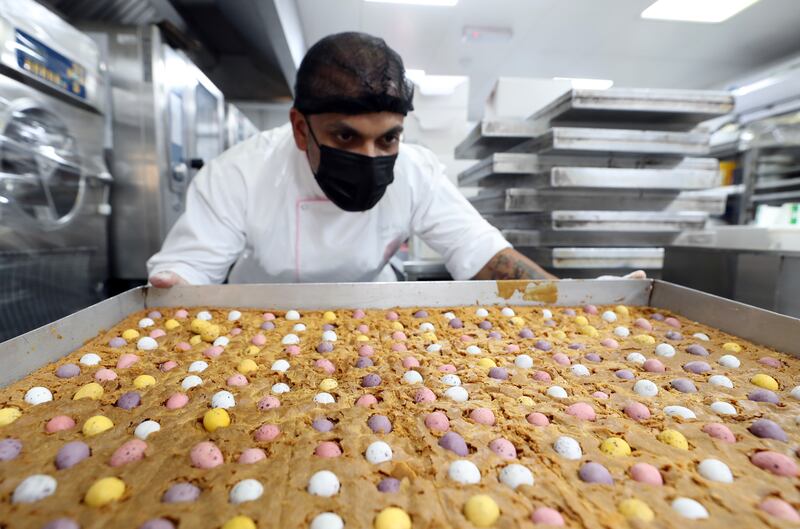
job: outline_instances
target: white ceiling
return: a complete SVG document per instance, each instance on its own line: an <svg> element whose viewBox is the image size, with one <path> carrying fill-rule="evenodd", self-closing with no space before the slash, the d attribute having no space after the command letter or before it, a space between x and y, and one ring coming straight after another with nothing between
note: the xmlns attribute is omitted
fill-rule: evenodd
<svg viewBox="0 0 800 529"><path fill-rule="evenodd" d="M406 68L424 69L428 74L467 75L470 79L470 118L479 117L494 80L499 76L538 77L583 77L613 79L616 86L694 88L716 88L779 59L800 52L800 0L763 0L722 24L700 24L644 20L638 15L654 0L461 0L455 8L374 3L357 0L297 0L306 42L310 44L331 33L353 30L365 31L382 37L403 56ZM462 27L467 26L511 27L513 35L510 41L498 43L467 43L462 41Z"/></svg>

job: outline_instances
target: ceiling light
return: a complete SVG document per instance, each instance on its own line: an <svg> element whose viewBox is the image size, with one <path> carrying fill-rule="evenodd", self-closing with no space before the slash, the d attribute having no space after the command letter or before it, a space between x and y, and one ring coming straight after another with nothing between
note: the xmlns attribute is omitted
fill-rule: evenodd
<svg viewBox="0 0 800 529"><path fill-rule="evenodd" d="M379 3L388 3L412 5L434 6L447 7L454 7L458 2L458 0L364 0L368 2Z"/></svg>
<svg viewBox="0 0 800 529"><path fill-rule="evenodd" d="M754 4L760 0L657 0L641 13L641 17L647 19L667 20L706 23L721 23Z"/></svg>
<svg viewBox="0 0 800 529"><path fill-rule="evenodd" d="M428 75L424 70L418 69L407 69L405 73L407 78L413 82L419 89L420 94L428 96L435 96L452 95L461 84L467 81L467 76L439 75Z"/></svg>
<svg viewBox="0 0 800 529"><path fill-rule="evenodd" d="M561 77L554 77L553 79L557 81L570 81L573 89L587 89L602 90L610 88L615 83L611 80L601 79L581 78Z"/></svg>

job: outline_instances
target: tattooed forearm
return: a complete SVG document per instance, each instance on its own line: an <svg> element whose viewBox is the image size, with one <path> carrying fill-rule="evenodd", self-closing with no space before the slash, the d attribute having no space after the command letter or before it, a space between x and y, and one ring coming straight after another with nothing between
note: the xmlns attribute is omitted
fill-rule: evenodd
<svg viewBox="0 0 800 529"><path fill-rule="evenodd" d="M513 279L556 279L556 276L550 274L544 270L534 262L515 250L511 249L506 249L495 255L479 272L473 279L492 279L496 280Z"/></svg>

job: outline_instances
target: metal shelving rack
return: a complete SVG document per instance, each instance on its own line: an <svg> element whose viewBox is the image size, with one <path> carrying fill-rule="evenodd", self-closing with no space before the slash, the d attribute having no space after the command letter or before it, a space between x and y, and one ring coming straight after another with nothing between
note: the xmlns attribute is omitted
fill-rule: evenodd
<svg viewBox="0 0 800 529"><path fill-rule="evenodd" d="M560 277L589 277L607 273L617 274L641 267L658 276L663 262L663 246L671 243L683 230L703 229L709 215L720 215L725 209L724 199L701 192L720 185L719 161L709 156L709 135L692 129L702 121L728 113L733 109L733 98L725 92L672 90L615 89L607 90L570 90L526 120L482 121L455 150L456 157L481 159L458 176L460 185L477 185L482 189L470 202L520 250Z"/></svg>

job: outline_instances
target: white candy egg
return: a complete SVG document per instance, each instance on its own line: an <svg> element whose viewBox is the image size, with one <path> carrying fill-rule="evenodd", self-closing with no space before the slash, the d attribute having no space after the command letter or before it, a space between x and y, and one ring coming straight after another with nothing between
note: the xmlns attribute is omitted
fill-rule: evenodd
<svg viewBox="0 0 800 529"><path fill-rule="evenodd" d="M456 318L456 315L452 312L447 312L442 315L449 321Z"/></svg>
<svg viewBox="0 0 800 529"><path fill-rule="evenodd" d="M655 349L655 353L656 355L669 358L675 356L676 352L674 347L672 345L664 343L660 343L662 344L657 345Z"/></svg>
<svg viewBox="0 0 800 529"><path fill-rule="evenodd" d="M581 364L576 364L570 367L571 372L576 376L581 376L581 377L590 375L589 369L585 366Z"/></svg>
<svg viewBox="0 0 800 529"><path fill-rule="evenodd" d="M501 313L502 315L507 317L511 317L515 316L515 314L514 310L508 307L503 307L505 308L501 309Z"/></svg>
<svg viewBox="0 0 800 529"><path fill-rule="evenodd" d="M437 353L441 351L442 347L440 344L434 344L436 343L429 345L426 349L427 352L432 353Z"/></svg>
<svg viewBox="0 0 800 529"><path fill-rule="evenodd" d="M228 313L228 321L236 321L240 319L242 315L240 311L236 310L233 310Z"/></svg>
<svg viewBox="0 0 800 529"><path fill-rule="evenodd" d="M691 410L685 407L676 405L666 406L663 410L666 415L671 417L674 416L680 417L684 419L696 419L695 413Z"/></svg>
<svg viewBox="0 0 800 529"><path fill-rule="evenodd" d="M233 394L226 390L222 390L214 394L211 399L211 404L212 408L220 408L227 409L235 407L235 398Z"/></svg>
<svg viewBox="0 0 800 529"><path fill-rule="evenodd" d="M137 349L143 351L155 350L158 346L157 340L148 336L147 337L143 337L138 340L137 345Z"/></svg>
<svg viewBox="0 0 800 529"><path fill-rule="evenodd" d="M602 319L608 323L612 323L617 321L617 315L612 311L605 311L602 315Z"/></svg>
<svg viewBox="0 0 800 529"><path fill-rule="evenodd" d="M271 369L272 371L281 372L285 372L291 367L288 361L284 359L280 359L272 363Z"/></svg>
<svg viewBox="0 0 800 529"><path fill-rule="evenodd" d="M79 362L84 365L91 366L98 365L101 360L100 356L94 353L87 353L80 358Z"/></svg>
<svg viewBox="0 0 800 529"><path fill-rule="evenodd" d="M188 368L188 372L202 372L208 368L209 366L207 362L200 360L191 363Z"/></svg>
<svg viewBox="0 0 800 529"><path fill-rule="evenodd" d="M460 386L454 386L449 388L444 392L444 396L456 402L464 402L469 399L469 395L466 389Z"/></svg>
<svg viewBox="0 0 800 529"><path fill-rule="evenodd" d="M284 383L275 383L271 388L272 393L277 394L281 394L286 393L290 391L290 389L288 385Z"/></svg>
<svg viewBox="0 0 800 529"><path fill-rule="evenodd" d="M645 363L644 362L646 361L646 357L640 353L636 352L634 352L627 355L626 360L640 365Z"/></svg>
<svg viewBox="0 0 800 529"><path fill-rule="evenodd" d="M548 309L543 309L542 314L543 319L547 320L551 320L553 317L552 311L551 311Z"/></svg>
<svg viewBox="0 0 800 529"><path fill-rule="evenodd" d="M488 311L484 308L478 308L475 313L477 315L476 316L484 318L488 316L489 315Z"/></svg>
<svg viewBox="0 0 800 529"><path fill-rule="evenodd" d="M51 401L53 400L53 396L51 392L48 388L37 386L29 389L26 393L24 397L25 402L32 405L36 405Z"/></svg>
<svg viewBox="0 0 800 529"><path fill-rule="evenodd" d="M435 329L434 325L428 322L423 322L425 323L420 324L419 329L422 332L431 332L435 330Z"/></svg>
<svg viewBox="0 0 800 529"><path fill-rule="evenodd" d="M296 345L300 343L300 340L298 336L290 333L283 337L281 341L282 345Z"/></svg>
<svg viewBox="0 0 800 529"><path fill-rule="evenodd" d="M409 384L415 384L420 383L424 380L420 373L414 370L410 370L405 372L403 376L404 381Z"/></svg>
<svg viewBox="0 0 800 529"><path fill-rule="evenodd" d="M566 391L563 387L556 385L547 388L546 394L551 397L560 399L569 397Z"/></svg>
<svg viewBox="0 0 800 529"><path fill-rule="evenodd" d="M573 438L566 436L560 436L555 442L553 446L555 451L562 457L569 460L579 460L582 456L582 452L580 444Z"/></svg>
<svg viewBox="0 0 800 529"><path fill-rule="evenodd" d="M461 381L458 375L452 374L447 374L443 376L440 379L443 384L450 386L461 386Z"/></svg>
<svg viewBox="0 0 800 529"><path fill-rule="evenodd" d="M298 311L294 310L288 310L284 319L292 321L298 320L300 319L300 315Z"/></svg>
<svg viewBox="0 0 800 529"><path fill-rule="evenodd" d="M141 328L145 328L150 327L155 325L155 323L153 319L149 318L141 318L143 319L139 320L138 325Z"/></svg>
<svg viewBox="0 0 800 529"><path fill-rule="evenodd" d="M48 475L40 474L35 474L28 477L21 481L14 490L12 497L12 503L31 503L39 501L51 495L56 491L57 485L56 479Z"/></svg>
<svg viewBox="0 0 800 529"><path fill-rule="evenodd" d="M628 328L623 326L619 326L614 329L614 333L616 336L624 338L629 336L630 332Z"/></svg>
<svg viewBox="0 0 800 529"><path fill-rule="evenodd" d="M307 490L310 494L325 497L330 497L338 493L340 486L339 480L333 472L326 470L321 470L312 475L308 483Z"/></svg>
<svg viewBox="0 0 800 529"><path fill-rule="evenodd" d="M466 352L471 355L478 355L482 354L482 352L480 348L476 345L470 345L466 348Z"/></svg>
<svg viewBox="0 0 800 529"><path fill-rule="evenodd" d="M230 492L229 499L231 504L238 504L250 501L254 501L259 499L263 495L264 489L263 485L256 479L244 479L234 485Z"/></svg>
<svg viewBox="0 0 800 529"><path fill-rule="evenodd" d="M476 484L480 482L481 476L479 469L471 462L467 460L458 460L451 462L448 471L448 477L452 480L462 484Z"/></svg>
<svg viewBox="0 0 800 529"><path fill-rule="evenodd" d="M705 478L711 481L726 483L731 483L735 480L729 467L721 461L716 459L705 459L698 464L698 473Z"/></svg>
<svg viewBox="0 0 800 529"><path fill-rule="evenodd" d="M719 386L729 388L733 388L734 386L733 382L727 377L723 375L712 375L708 380L709 383Z"/></svg>
<svg viewBox="0 0 800 529"><path fill-rule="evenodd" d="M321 404L331 404L335 403L335 399L330 393L324 392L320 392L314 396L314 402Z"/></svg>
<svg viewBox="0 0 800 529"><path fill-rule="evenodd" d="M727 354L722 356L718 359L719 364L727 368L739 368L741 364L740 360L734 355Z"/></svg>
<svg viewBox="0 0 800 529"><path fill-rule="evenodd" d="M709 517L708 511L698 502L692 499L683 497L677 497L672 503L672 508L682 517L694 520L699 519L704 519Z"/></svg>
<svg viewBox="0 0 800 529"><path fill-rule="evenodd" d="M528 369L533 366L533 358L526 354L520 354L515 359L515 366L519 368Z"/></svg>
<svg viewBox="0 0 800 529"><path fill-rule="evenodd" d="M303 332L305 332L307 329L306 325L302 323L297 323L292 327L292 331L296 333Z"/></svg>
<svg viewBox="0 0 800 529"><path fill-rule="evenodd" d="M800 386L796 386L790 391L790 396L796 399L800 400Z"/></svg>
<svg viewBox="0 0 800 529"><path fill-rule="evenodd" d="M221 336L214 340L213 345L223 347L227 346L230 342L229 338L225 336Z"/></svg>
<svg viewBox="0 0 800 529"><path fill-rule="evenodd" d="M375 441L368 446L365 453L365 457L371 464L378 464L392 460L393 454L391 447L386 443L382 441Z"/></svg>
<svg viewBox="0 0 800 529"><path fill-rule="evenodd" d="M643 379L638 381L633 385L634 392L641 396L650 397L654 396L658 394L658 388L656 384L649 380Z"/></svg>
<svg viewBox="0 0 800 529"><path fill-rule="evenodd" d="M325 512L317 515L312 521L308 529L344 529L344 523L341 517L334 513L330 512Z"/></svg>
<svg viewBox="0 0 800 529"><path fill-rule="evenodd" d="M146 420L141 423L136 427L134 431L134 435L138 438L142 440L146 440L148 436L155 432L159 432L161 428L159 423L155 421L151 420Z"/></svg>
<svg viewBox="0 0 800 529"><path fill-rule="evenodd" d="M188 390L197 386L202 385L203 381L199 376L194 375L190 375L183 379L181 386L183 390Z"/></svg>
<svg viewBox="0 0 800 529"><path fill-rule="evenodd" d="M516 489L522 485L534 485L534 478L532 472L526 467L516 463L514 464L509 464L500 471L499 476L499 480L505 485L512 489Z"/></svg>
<svg viewBox="0 0 800 529"><path fill-rule="evenodd" d="M202 311L197 314L196 318L202 320L209 321L212 319L212 315L207 311Z"/></svg>
<svg viewBox="0 0 800 529"><path fill-rule="evenodd" d="M698 333L693 334L693 338L694 337L703 341L709 341L710 339L706 334L698 332Z"/></svg>
<svg viewBox="0 0 800 529"><path fill-rule="evenodd" d="M727 402L720 401L716 401L710 405L711 410L720 415L736 415L737 411L735 407L731 404Z"/></svg>
<svg viewBox="0 0 800 529"><path fill-rule="evenodd" d="M323 341L336 342L337 340L337 335L334 331L330 330L322 332L322 339Z"/></svg>

